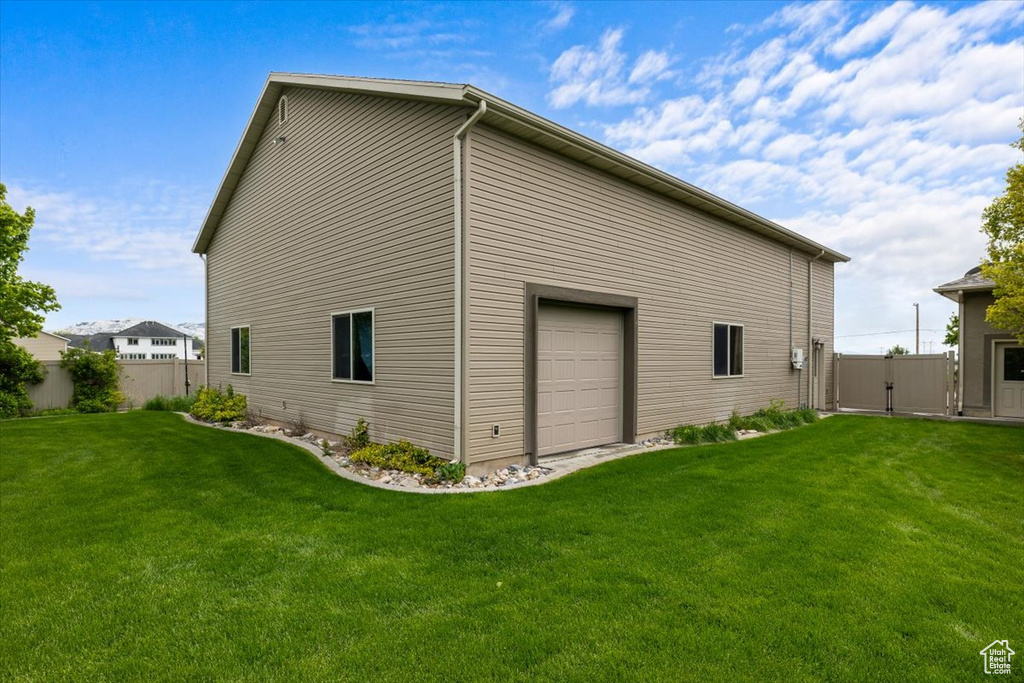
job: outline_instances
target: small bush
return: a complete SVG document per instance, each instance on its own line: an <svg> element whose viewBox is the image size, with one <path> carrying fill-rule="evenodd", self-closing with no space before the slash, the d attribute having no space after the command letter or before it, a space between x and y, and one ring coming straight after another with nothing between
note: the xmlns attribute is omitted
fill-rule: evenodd
<svg viewBox="0 0 1024 683"><path fill-rule="evenodd" d="M734 411L729 421L729 425L737 430L754 430L760 432L765 432L790 429L799 426L817 421L819 416L816 410L807 408L794 410L787 410L784 400L773 400L768 407L760 409L750 416L744 418Z"/></svg>
<svg viewBox="0 0 1024 683"><path fill-rule="evenodd" d="M303 436L309 433L309 427L302 412L300 412L298 416L289 423L289 428L293 436Z"/></svg>
<svg viewBox="0 0 1024 683"><path fill-rule="evenodd" d="M686 425L680 426L670 431L670 435L676 444L695 445L733 441L737 439L736 430L729 424L709 424L704 426L692 425Z"/></svg>
<svg viewBox="0 0 1024 683"><path fill-rule="evenodd" d="M70 415L77 415L79 411L69 408L55 408L51 409L47 409L34 411L27 416L32 417L44 417Z"/></svg>
<svg viewBox="0 0 1024 683"><path fill-rule="evenodd" d="M434 479L440 482L445 481L449 481L453 483L459 483L464 479L466 471L465 464L460 462L450 462L436 468L434 474Z"/></svg>
<svg viewBox="0 0 1024 683"><path fill-rule="evenodd" d="M262 414L262 409L255 410L247 407L245 417L242 421L245 428L250 429L257 426L264 425L266 421Z"/></svg>
<svg viewBox="0 0 1024 683"><path fill-rule="evenodd" d="M167 397L160 395L155 396L146 401L143 405L143 410L156 411L189 412L197 397L194 394L189 396L177 396Z"/></svg>
<svg viewBox="0 0 1024 683"><path fill-rule="evenodd" d="M417 447L404 439L396 443L384 444L371 444L352 453L349 460L354 463L362 463L384 469L391 469L432 476L438 468L450 464L447 460L431 455L427 449Z"/></svg>
<svg viewBox="0 0 1024 683"><path fill-rule="evenodd" d="M351 452L360 450L367 447L371 444L368 431L368 423L361 416L357 421L350 434L343 437L343 443L346 449Z"/></svg>
<svg viewBox="0 0 1024 683"><path fill-rule="evenodd" d="M85 348L70 348L62 354L61 367L68 370L74 385L70 407L84 413L114 412L126 399L119 389L121 368L117 361L117 355L112 349L98 353Z"/></svg>
<svg viewBox="0 0 1024 683"><path fill-rule="evenodd" d="M29 414L33 406L25 387L25 383L36 384L42 382L45 376L45 367L21 347L7 340L2 340L0 344L0 418L13 417Z"/></svg>
<svg viewBox="0 0 1024 683"><path fill-rule="evenodd" d="M218 388L206 386L200 388L196 395L196 399L188 413L197 419L212 422L224 423L245 420L248 413L246 397L241 394L235 394L231 385L228 385L226 392L222 393Z"/></svg>

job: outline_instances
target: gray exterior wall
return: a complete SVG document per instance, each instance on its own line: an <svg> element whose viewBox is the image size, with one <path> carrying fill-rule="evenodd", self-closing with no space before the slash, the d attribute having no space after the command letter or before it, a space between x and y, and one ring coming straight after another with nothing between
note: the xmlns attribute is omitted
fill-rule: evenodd
<svg viewBox="0 0 1024 683"><path fill-rule="evenodd" d="M293 421L301 415L311 428L335 434L347 433L359 416L369 420L373 440L408 439L441 455L453 453L454 269L452 132L465 118L465 110L422 102L334 93L310 89L287 89L288 121L279 127L276 113L268 123L207 250L209 384L233 387L247 396L251 407L274 420ZM375 309L375 385L332 382L331 313L371 307ZM251 327L251 376L230 373L230 328L247 325ZM283 145L272 144L279 134L287 138Z"/></svg>
<svg viewBox="0 0 1024 683"><path fill-rule="evenodd" d="M963 376L962 409L965 415L978 416L992 416L991 398L992 386L992 340L1013 339L1013 335L993 327L984 320L988 306L995 302L991 292L964 292L963 318L960 322L960 329L963 336L963 347L960 370Z"/></svg>
<svg viewBox="0 0 1024 683"><path fill-rule="evenodd" d="M481 124L471 130L468 145L468 386L467 446L471 462L521 458L524 452L524 283L533 283L638 297L638 436L643 439L680 424L725 420L734 409L747 414L778 398L797 405L799 375L790 367L790 248ZM813 263L814 336L825 339L826 406L832 401L833 263L820 261ZM712 322L744 324L745 377L712 379ZM793 345L808 351L807 302L808 255L792 251ZM807 377L805 372L798 395L807 401ZM501 424L501 437L490 437L493 423Z"/></svg>

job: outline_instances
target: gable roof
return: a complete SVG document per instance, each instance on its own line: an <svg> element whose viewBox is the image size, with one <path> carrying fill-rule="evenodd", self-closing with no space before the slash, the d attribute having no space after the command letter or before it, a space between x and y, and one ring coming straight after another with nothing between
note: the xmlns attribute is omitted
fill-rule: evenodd
<svg viewBox="0 0 1024 683"><path fill-rule="evenodd" d="M995 283L981 274L981 266L976 266L965 273L963 277L957 279L939 286L932 290L954 301L958 301L958 297L957 293L961 291L989 291L995 289Z"/></svg>
<svg viewBox="0 0 1024 683"><path fill-rule="evenodd" d="M68 345L75 348L84 348L88 347L90 351L102 351L111 349L115 349L113 339L116 333L96 333L91 335L81 335L69 334Z"/></svg>
<svg viewBox="0 0 1024 683"><path fill-rule="evenodd" d="M417 100L474 108L486 100L487 110L480 121L519 137L730 222L832 262L849 261L848 257L686 182L589 138L468 84L458 84L271 72L268 77L194 243L192 251L204 255L268 120L274 112L284 87L300 87L347 93Z"/></svg>
<svg viewBox="0 0 1024 683"><path fill-rule="evenodd" d="M152 321L144 321L112 335L118 337L140 337L163 338L181 338L182 336L191 337L191 336L158 322Z"/></svg>

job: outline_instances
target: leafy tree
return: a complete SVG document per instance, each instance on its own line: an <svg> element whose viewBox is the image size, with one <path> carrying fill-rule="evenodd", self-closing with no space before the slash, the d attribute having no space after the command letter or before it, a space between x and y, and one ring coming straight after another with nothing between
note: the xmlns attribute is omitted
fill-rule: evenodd
<svg viewBox="0 0 1024 683"><path fill-rule="evenodd" d="M894 355L909 355L909 350L906 348L898 344L896 344L889 348L886 355L896 356Z"/></svg>
<svg viewBox="0 0 1024 683"><path fill-rule="evenodd" d="M982 214L982 231L988 238L988 262L982 266L982 274L995 282L995 301L987 310L986 319L989 324L997 328L1007 330L1016 335L1019 342L1024 345L1024 163L1018 162L1006 172L1006 191L988 206ZM1011 146L1024 152L1024 135ZM1024 134L1024 118L1018 125Z"/></svg>
<svg viewBox="0 0 1024 683"><path fill-rule="evenodd" d="M950 347L954 347L958 346L959 340L959 316L954 313L951 316L949 321L946 326L946 334L943 340L943 345Z"/></svg>
<svg viewBox="0 0 1024 683"><path fill-rule="evenodd" d="M70 407L84 413L110 412L114 411L126 399L119 390L121 368L114 350L107 350L101 353L91 351L87 348L69 348L62 356L61 367L68 369L74 385Z"/></svg>
<svg viewBox="0 0 1024 683"><path fill-rule="evenodd" d="M20 215L6 202L6 187L0 182L0 417L10 417L26 413L33 407L24 384L41 382L44 377L44 367L24 349L12 342L13 338L35 336L42 328L45 312L59 309L54 290L46 285L25 280L16 273L27 248L29 234L34 222L34 209L28 208Z"/></svg>
<svg viewBox="0 0 1024 683"><path fill-rule="evenodd" d="M18 214L6 201L6 186L0 183L0 340L9 340L16 337L31 337L41 331L44 320L43 313L60 309L54 289L44 284L25 280L17 274L18 267L23 260L28 244L29 234L34 223L35 211L30 207L22 214Z"/></svg>

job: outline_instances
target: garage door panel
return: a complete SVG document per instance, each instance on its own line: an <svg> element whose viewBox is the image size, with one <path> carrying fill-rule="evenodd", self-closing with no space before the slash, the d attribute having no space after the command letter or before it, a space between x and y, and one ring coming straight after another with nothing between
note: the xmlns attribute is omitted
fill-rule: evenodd
<svg viewBox="0 0 1024 683"><path fill-rule="evenodd" d="M538 456L620 441L621 421L621 382L622 316L616 312L594 309L559 306L541 306L538 311L537 440Z"/></svg>

